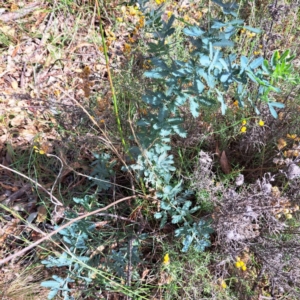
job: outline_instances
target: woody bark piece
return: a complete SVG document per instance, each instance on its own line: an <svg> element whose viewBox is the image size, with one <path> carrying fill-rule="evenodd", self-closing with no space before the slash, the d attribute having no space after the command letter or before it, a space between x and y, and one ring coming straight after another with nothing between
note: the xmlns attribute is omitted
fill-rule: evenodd
<svg viewBox="0 0 300 300"><path fill-rule="evenodd" d="M34 2L30 4L29 4L25 7L16 11L2 14L0 16L0 21L6 22L10 22L21 18L32 12L37 8L40 6L40 2Z"/></svg>

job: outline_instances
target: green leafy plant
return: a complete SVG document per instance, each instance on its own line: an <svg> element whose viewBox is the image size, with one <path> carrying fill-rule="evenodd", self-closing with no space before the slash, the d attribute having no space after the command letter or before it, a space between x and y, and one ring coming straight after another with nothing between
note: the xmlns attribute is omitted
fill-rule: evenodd
<svg viewBox="0 0 300 300"><path fill-rule="evenodd" d="M191 50L187 59L183 61L170 56L171 45L167 43L167 39L175 32L173 26L175 19L174 15L153 32L156 42L149 42L149 51L152 55L150 59L153 67L145 72L144 76L152 80L155 86L141 98L149 108L149 112L136 122L137 130L134 137L139 147L130 148L132 155L136 154L136 163L131 166L139 178L156 189L156 195L161 201L160 212L155 214L155 218L161 219L161 227L165 225L170 216L172 223L182 226L176 231L176 235L183 238L183 251L187 251L192 242L196 243L195 248L202 251L209 245L209 222L202 220L195 222L191 215L200 209L187 199L189 192L184 192L184 186L181 181L177 182L174 173L175 169L173 156L169 153L171 149L171 136L177 134L183 138L187 135L183 128L184 116L179 109L187 104L192 117L198 117L201 108L214 107L219 102L223 115L227 109L226 94L231 93L236 97L241 108L245 107L246 102L250 103L256 113L260 113L256 103L258 98L267 103L271 113L276 119L277 115L274 107L282 108L284 104L271 101L265 96L268 91L281 92L276 86L276 68L274 58L272 63L274 70L266 74L267 64L263 57L245 56L233 53L234 41L234 36L242 29L259 34L261 30L244 25L244 21L237 18L238 5L234 3L224 3L220 1L212 1L220 6L223 12L223 19L213 19L203 28L197 25L188 26L183 29L183 34ZM253 84L259 86L257 96L253 95Z"/></svg>

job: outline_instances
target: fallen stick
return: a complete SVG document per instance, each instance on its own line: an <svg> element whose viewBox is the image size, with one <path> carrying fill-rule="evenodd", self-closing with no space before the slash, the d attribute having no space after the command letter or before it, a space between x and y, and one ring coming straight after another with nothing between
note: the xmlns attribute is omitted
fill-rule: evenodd
<svg viewBox="0 0 300 300"><path fill-rule="evenodd" d="M10 22L21 18L32 12L37 8L38 8L40 2L34 2L27 5L27 6L20 9L16 11L2 14L0 16L0 21L5 22Z"/></svg>

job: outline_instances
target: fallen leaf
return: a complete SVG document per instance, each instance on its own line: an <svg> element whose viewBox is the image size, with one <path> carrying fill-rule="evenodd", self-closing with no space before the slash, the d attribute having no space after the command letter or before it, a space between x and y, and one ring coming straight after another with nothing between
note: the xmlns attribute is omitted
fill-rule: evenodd
<svg viewBox="0 0 300 300"><path fill-rule="evenodd" d="M19 132L20 136L26 140L26 141L31 142L33 140L37 133L36 131L24 129L25 130L20 130Z"/></svg>
<svg viewBox="0 0 300 300"><path fill-rule="evenodd" d="M25 120L25 119L24 115L18 115L16 116L12 119L10 120L10 124L12 127L16 127L21 125L24 124Z"/></svg>
<svg viewBox="0 0 300 300"><path fill-rule="evenodd" d="M280 150L284 148L287 144L287 142L282 138L280 138L277 142L277 146L278 150Z"/></svg>
<svg viewBox="0 0 300 300"><path fill-rule="evenodd" d="M94 224L95 226L95 228L99 229L104 227L105 225L109 223L109 221L102 221L98 222Z"/></svg>
<svg viewBox="0 0 300 300"><path fill-rule="evenodd" d="M171 283L173 279L171 275L170 275L166 272L162 271L160 274L160 276L158 284L159 286L167 284L170 284Z"/></svg>
<svg viewBox="0 0 300 300"><path fill-rule="evenodd" d="M38 213L36 221L36 223L42 223L46 221L47 217L47 210L45 206L39 206L38 209Z"/></svg>
<svg viewBox="0 0 300 300"><path fill-rule="evenodd" d="M58 208L52 212L51 221L51 222L54 226L55 223L56 225L62 221L64 217L65 208L61 206L58 206L60 207L56 207Z"/></svg>
<svg viewBox="0 0 300 300"><path fill-rule="evenodd" d="M6 26L1 26L0 29L0 31L4 34L12 36L16 35L15 34L15 29L13 27L5 25Z"/></svg>
<svg viewBox="0 0 300 300"><path fill-rule="evenodd" d="M142 273L141 280L144 280L146 276L147 276L150 271L150 269L146 269L148 268L144 269Z"/></svg>
<svg viewBox="0 0 300 300"><path fill-rule="evenodd" d="M231 172L231 167L225 152L224 149L221 154L220 163L222 171L226 174L230 174Z"/></svg>
<svg viewBox="0 0 300 300"><path fill-rule="evenodd" d="M13 81L12 80L11 85L14 90L17 90L18 88L18 82L17 81Z"/></svg>

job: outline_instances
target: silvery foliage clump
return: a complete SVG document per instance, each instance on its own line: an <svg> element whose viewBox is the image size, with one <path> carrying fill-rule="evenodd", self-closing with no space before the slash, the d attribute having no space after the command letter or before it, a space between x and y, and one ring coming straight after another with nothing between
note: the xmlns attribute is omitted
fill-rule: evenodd
<svg viewBox="0 0 300 300"><path fill-rule="evenodd" d="M48 299L52 299L60 292L64 300L71 300L76 299L71 296L73 290L69 288L69 283L73 282L76 280L81 280L86 285L90 284L92 280L87 273L83 264L88 264L90 258L86 255L89 249L87 245L87 241L91 236L91 234L94 229L94 225L84 220L81 220L64 229L60 230L58 234L62 237L62 241L68 246L69 250L61 253L58 257L51 256L51 255L41 262L43 264L48 268L54 268L68 267L67 275L65 278L55 275L52 276L53 280L43 281L40 286L46 287L50 289L48 296ZM60 228L57 225L55 229Z"/></svg>
<svg viewBox="0 0 300 300"><path fill-rule="evenodd" d="M206 29L196 25L185 27L182 33L186 41L192 45L193 49L188 59L184 61L175 59L169 55L172 46L167 43L167 39L176 31L172 26L175 20L173 15L166 23L160 18L161 12L161 6L156 10L147 10L147 0L140 0L139 5L146 18L146 23L153 32L153 42L148 43L153 68L145 72L144 76L152 80L155 88L149 89L142 99L149 107L149 113L137 121L136 137L140 146L131 148L132 154L136 159L136 163L129 167L136 172L139 178L156 189L156 195L161 201L160 211L155 214L156 218L161 220L162 228L170 218L172 223L179 226L175 235L183 238L183 252L187 250L192 243L197 250L203 251L209 244L209 234L212 230L207 222L203 220L195 222L191 215L201 208L193 204L188 198L190 192L184 190L183 181L176 182L174 175L175 168L173 155L169 153L171 149L171 138L174 134L184 138L188 135L182 126L184 121L180 108L188 103L189 110L193 117L198 117L200 109L213 106L219 102L223 115L228 107L224 98L230 88L235 90L235 96L242 109L247 101L252 105L255 112L259 115L259 110L256 104L258 96L267 104L272 115L276 118L277 114L274 108L283 108L283 104L270 101L266 94L281 91L272 85L268 79L272 73L271 65L261 56L256 58L252 56L248 57L231 53L234 46L233 38L241 28L260 34L261 30L244 25L244 20L238 19L237 14L238 5L234 3L224 3L216 0L212 1L222 8L223 20L215 19L208 24ZM259 87L257 96L253 100L249 87L254 83Z"/></svg>
<svg viewBox="0 0 300 300"><path fill-rule="evenodd" d="M114 278L114 280L127 279L126 269L129 267L129 260L133 280L139 280L139 275L134 268L141 262L139 250L141 237L135 240L134 244L125 244L121 247L104 256L94 251L93 252L95 241L97 246L108 242L101 238L95 229L95 222L91 220L85 219L74 223L58 232L58 237L65 246L67 250L55 256L50 255L41 262L48 268L64 268L65 277L53 275L51 280L48 280L41 283L41 286L51 289L47 299L53 299L58 295L62 296L64 300L71 300L76 299L71 295L77 290L70 288L70 283L83 286L88 290L93 284L94 272L92 268L99 268L99 266L106 270L106 274L109 274L109 277L103 276L102 280L104 285L109 286L111 279L109 278ZM87 211L91 211L95 209L95 204L99 203L95 199L95 195L87 195L82 198L73 198L74 202L80 205ZM78 216L76 213L66 213L67 219L72 219ZM107 183L109 178L100 174L100 177ZM108 170L107 177L111 174L112 170ZM106 190L108 186L103 186L101 190ZM59 226L55 226L55 229L59 229ZM102 159L100 155L98 159ZM130 245L130 251L128 250ZM100 272L100 278L102 273Z"/></svg>

